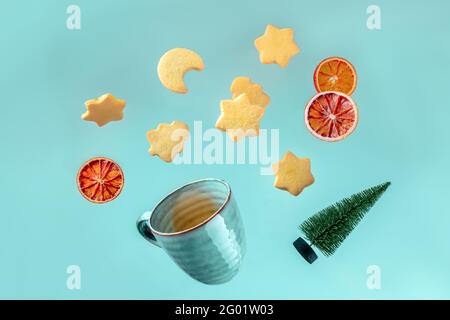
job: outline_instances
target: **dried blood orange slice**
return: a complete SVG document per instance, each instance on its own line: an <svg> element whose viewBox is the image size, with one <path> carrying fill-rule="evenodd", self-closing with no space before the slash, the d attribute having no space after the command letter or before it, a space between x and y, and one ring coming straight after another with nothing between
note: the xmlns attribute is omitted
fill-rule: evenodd
<svg viewBox="0 0 450 320"><path fill-rule="evenodd" d="M124 183L124 176L121 169L117 163L110 159L102 157L98 157L88 160L79 170L77 176L77 182L80 193L89 201L100 204L114 200L122 191Z"/></svg>
<svg viewBox="0 0 450 320"><path fill-rule="evenodd" d="M314 84L317 92L336 91L351 95L356 88L357 78L356 70L350 62L342 58L336 57L332 57L324 60L316 67L314 74Z"/></svg>
<svg viewBox="0 0 450 320"><path fill-rule="evenodd" d="M305 123L310 132L319 139L331 142L339 141L345 138L353 132L357 125L358 119L358 111L355 102L348 96L339 92L330 91L328 92L323 92L316 95L310 100L305 109Z"/></svg>

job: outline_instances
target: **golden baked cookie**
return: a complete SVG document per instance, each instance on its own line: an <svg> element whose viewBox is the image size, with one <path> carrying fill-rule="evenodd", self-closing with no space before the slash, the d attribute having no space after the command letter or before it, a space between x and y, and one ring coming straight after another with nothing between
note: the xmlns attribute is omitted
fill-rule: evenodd
<svg viewBox="0 0 450 320"><path fill-rule="evenodd" d="M230 89L233 95L233 99L239 96L240 94L245 93L248 97L251 104L255 104L260 106L264 108L270 103L270 98L263 90L260 84L253 83L249 77L238 77L234 79Z"/></svg>
<svg viewBox="0 0 450 320"><path fill-rule="evenodd" d="M178 93L187 93L188 90L184 82L184 77L185 73L191 70L197 70L199 71L204 69L204 64L202 59L198 54L191 50L183 48L175 48L166 52L160 59L157 69L159 78L162 84L168 89Z"/></svg>
<svg viewBox="0 0 450 320"><path fill-rule="evenodd" d="M255 136L259 134L259 123L264 113L264 109L260 106L252 104L251 103L247 95L244 93L232 100L222 100L220 106L221 110L221 114L216 123L216 128L227 132L230 137L233 141L237 141L246 136Z"/></svg>
<svg viewBox="0 0 450 320"><path fill-rule="evenodd" d="M83 120L96 122L99 127L103 126L112 121L118 121L123 119L123 109L125 108L126 102L125 100L115 98L112 94L108 93L98 98L89 100L85 102L85 105L87 110L81 117Z"/></svg>
<svg viewBox="0 0 450 320"><path fill-rule="evenodd" d="M274 187L287 191L296 197L307 187L314 183L314 178L311 172L310 159L306 158L300 158L288 150L283 159L276 164L273 165L273 170L275 174L275 178Z"/></svg>
<svg viewBox="0 0 450 320"><path fill-rule="evenodd" d="M275 63L282 67L286 67L290 59L300 51L294 40L294 30L289 28L280 29L270 24L266 27L265 34L255 40L255 46L259 52L261 64L270 64Z"/></svg>
<svg viewBox="0 0 450 320"><path fill-rule="evenodd" d="M169 124L165 123L159 124L157 128L147 132L147 138L151 146L148 152L153 156L157 155L161 159L166 162L172 162L176 155L183 150L184 143L189 137L189 130L188 125L180 121L174 121Z"/></svg>

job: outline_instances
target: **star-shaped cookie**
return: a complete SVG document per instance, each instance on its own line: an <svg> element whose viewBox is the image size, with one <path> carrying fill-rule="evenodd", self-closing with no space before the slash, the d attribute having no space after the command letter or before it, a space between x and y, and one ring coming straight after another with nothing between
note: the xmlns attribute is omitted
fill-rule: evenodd
<svg viewBox="0 0 450 320"><path fill-rule="evenodd" d="M85 102L85 105L87 110L81 117L83 120L96 122L98 126L102 127L103 126L112 121L118 121L123 119L123 109L125 108L126 102L125 100L115 98L112 94L108 93L103 95L98 98L89 100Z"/></svg>
<svg viewBox="0 0 450 320"><path fill-rule="evenodd" d="M260 106L264 108L270 103L270 98L263 90L260 84L253 83L249 77L238 77L234 79L230 89L233 95L233 99L239 96L240 94L245 93L248 97L251 104L255 104Z"/></svg>
<svg viewBox="0 0 450 320"><path fill-rule="evenodd" d="M153 130L147 131L147 139L151 145L149 152L152 156L156 155L160 157L163 161L168 162L172 162L176 155L182 151L184 143L189 137L189 130L188 126L184 123L180 121L174 121L169 124L165 123L159 124L157 128Z"/></svg>
<svg viewBox="0 0 450 320"><path fill-rule="evenodd" d="M275 187L289 192L296 197L307 187L314 183L314 178L312 175L310 165L310 159L297 157L296 155L289 151L285 155L281 161L273 165L273 169L276 176L274 184Z"/></svg>
<svg viewBox="0 0 450 320"><path fill-rule="evenodd" d="M296 44L293 37L294 33L293 29L288 28L280 29L270 24L266 27L265 34L255 40L255 46L259 52L261 63L266 64L277 63L281 67L286 67L290 59L300 51L299 47Z"/></svg>
<svg viewBox="0 0 450 320"><path fill-rule="evenodd" d="M216 128L227 132L230 137L233 141L237 141L246 136L255 136L259 134L259 122L263 116L264 112L264 108L260 106L252 104L251 103L247 95L244 93L232 100L222 100L220 106L221 110L221 114L216 123Z"/></svg>

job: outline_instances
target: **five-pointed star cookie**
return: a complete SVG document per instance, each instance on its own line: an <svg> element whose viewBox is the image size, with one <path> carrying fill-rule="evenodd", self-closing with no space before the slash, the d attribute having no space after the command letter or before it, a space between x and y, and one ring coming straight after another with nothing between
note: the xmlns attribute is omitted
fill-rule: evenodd
<svg viewBox="0 0 450 320"><path fill-rule="evenodd" d="M216 128L227 132L230 137L233 141L237 141L246 136L255 136L259 134L259 123L264 113L264 108L257 105L251 104L247 95L244 93L232 100L222 100L220 106L221 110L221 114L216 123Z"/></svg>
<svg viewBox="0 0 450 320"><path fill-rule="evenodd" d="M285 67L288 63L292 56L296 55L300 50L294 40L293 34L294 34L293 30L289 28L281 29L269 24L266 28L264 35L263 35L255 40L255 45L260 55L260 59L261 63L266 64L277 63L281 67Z"/></svg>
<svg viewBox="0 0 450 320"><path fill-rule="evenodd" d="M248 97L251 104L255 104L265 108L270 102L270 98L263 90L260 84L253 83L249 77L238 77L234 79L234 80L229 90L233 93L233 99L239 96L240 94L245 93Z"/></svg>
<svg viewBox="0 0 450 320"><path fill-rule="evenodd" d="M292 195L297 196L303 191L303 189L314 183L314 178L312 175L310 165L310 159L306 158L299 158L289 151L279 163L273 165L273 170L276 175L274 185L277 188L290 192Z"/></svg>
<svg viewBox="0 0 450 320"><path fill-rule="evenodd" d="M180 121L174 121L170 124L164 123L158 125L157 129L151 130L147 132L147 139L151 145L149 152L152 156L157 155L163 160L167 162L172 162L176 155L182 151L184 143L189 137L189 130L188 126L184 123Z"/></svg>
<svg viewBox="0 0 450 320"><path fill-rule="evenodd" d="M108 93L98 98L89 100L85 102L85 105L87 110L81 117L83 120L96 122L99 127L103 126L112 121L118 121L123 119L123 110L126 104L125 100L115 98L112 94Z"/></svg>

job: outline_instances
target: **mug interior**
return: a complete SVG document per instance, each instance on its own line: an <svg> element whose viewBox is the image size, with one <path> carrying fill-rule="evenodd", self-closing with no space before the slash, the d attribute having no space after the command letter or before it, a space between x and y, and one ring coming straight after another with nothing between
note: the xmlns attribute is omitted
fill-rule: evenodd
<svg viewBox="0 0 450 320"><path fill-rule="evenodd" d="M178 189L171 193L158 204L154 210L150 219L150 224L153 230L160 234L171 234L184 232L188 230L193 229L204 223L221 210L229 200L231 191L229 185L223 181L212 179L207 179L193 182Z"/></svg>

